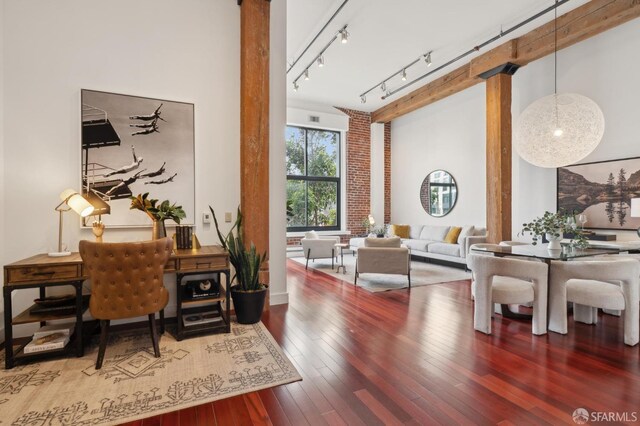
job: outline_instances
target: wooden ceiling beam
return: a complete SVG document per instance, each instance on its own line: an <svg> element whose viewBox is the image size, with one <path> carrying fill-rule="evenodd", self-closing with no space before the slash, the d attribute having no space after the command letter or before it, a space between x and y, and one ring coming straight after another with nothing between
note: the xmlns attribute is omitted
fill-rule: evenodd
<svg viewBox="0 0 640 426"><path fill-rule="evenodd" d="M555 23L551 21L518 38L506 42L473 59L468 63L425 85L377 110L372 113L372 122L387 122L456 93L483 81L478 75L506 63L510 62L523 66L554 52L554 33ZM593 0L558 17L558 50L562 49L613 28L640 16L640 0Z"/></svg>

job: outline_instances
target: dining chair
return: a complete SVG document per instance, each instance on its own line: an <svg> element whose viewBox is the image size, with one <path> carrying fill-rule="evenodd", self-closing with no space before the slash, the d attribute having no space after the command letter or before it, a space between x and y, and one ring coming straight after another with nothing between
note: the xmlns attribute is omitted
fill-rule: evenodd
<svg viewBox="0 0 640 426"><path fill-rule="evenodd" d="M91 293L89 308L92 316L100 321L101 333L98 355L95 368L100 370L104 358L108 336L110 321L147 315L155 357L160 357L159 343L155 317L156 312L160 313L161 331L164 332L164 309L168 302L169 294L163 283L164 267L172 252L173 242L170 237L146 242L99 243L84 240L79 242L79 250L84 266L91 282Z"/></svg>
<svg viewBox="0 0 640 426"><path fill-rule="evenodd" d="M624 343L630 346L634 346L639 342L640 334L640 264L636 259L622 259L607 260L601 259L589 261L551 262L551 281L549 287L549 330L566 335L568 331L567 302L573 303L574 307L573 312L574 320L580 322L588 324L597 324L598 319L597 312L598 308L615 311L622 310L624 325Z"/></svg>
<svg viewBox="0 0 640 426"><path fill-rule="evenodd" d="M547 330L547 290L548 264L541 262L536 262L511 258L506 258L470 253L468 258L470 268L473 272L475 292L474 305L474 329L487 334L491 334L491 327L492 305L497 304L504 305L523 304L529 302L533 303L532 328L532 333L536 335L546 334Z"/></svg>

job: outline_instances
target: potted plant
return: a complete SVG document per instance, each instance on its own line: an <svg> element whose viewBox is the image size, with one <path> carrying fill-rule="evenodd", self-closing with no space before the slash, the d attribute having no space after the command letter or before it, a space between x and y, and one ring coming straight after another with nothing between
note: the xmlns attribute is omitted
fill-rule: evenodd
<svg viewBox="0 0 640 426"><path fill-rule="evenodd" d="M582 230L577 227L574 216L561 211L554 213L547 211L541 216L528 223L523 224L522 234L530 233L532 236L532 244L537 245L538 240L544 235L548 243L548 250L560 250L561 246L560 241L562 240L564 232L571 232L573 237L570 243L571 247L583 248L587 247L588 243Z"/></svg>
<svg viewBox="0 0 640 426"><path fill-rule="evenodd" d="M157 239L166 237L166 230L164 221L170 219L179 224L181 220L185 218L186 214L181 206L177 206L176 203L171 204L169 200L164 200L158 205L158 199L148 199L149 193L143 193L131 198L131 210L136 209L145 212L151 218L153 222L152 239Z"/></svg>
<svg viewBox="0 0 640 426"><path fill-rule="evenodd" d="M241 324L253 324L260 321L267 293L267 286L260 282L260 268L266 260L266 253L259 254L255 246L251 241L248 249L244 240L243 217L239 207L236 221L225 237L220 230L216 215L213 209L209 206L212 213L216 229L221 245L229 254L229 260L234 268L235 273L231 281L232 285L230 289L237 320ZM236 230L235 236L233 230Z"/></svg>

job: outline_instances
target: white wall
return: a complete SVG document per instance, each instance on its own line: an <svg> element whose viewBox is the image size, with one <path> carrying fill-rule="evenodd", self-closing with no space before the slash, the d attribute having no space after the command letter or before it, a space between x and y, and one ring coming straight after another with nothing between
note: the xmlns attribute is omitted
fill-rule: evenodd
<svg viewBox="0 0 640 426"><path fill-rule="evenodd" d="M384 223L384 123L371 123L371 160L370 193L371 213L379 226Z"/></svg>
<svg viewBox="0 0 640 426"><path fill-rule="evenodd" d="M469 89L406 115L392 122L391 131L391 198L391 223L449 225L485 225L485 85L477 85ZM456 180L458 191L458 198L454 209L446 216L439 218L429 216L422 207L419 192L423 181L428 174L437 169L447 170Z"/></svg>
<svg viewBox="0 0 640 426"><path fill-rule="evenodd" d="M399 223L485 224L485 87L480 84L393 121L392 128L392 222ZM589 97L598 103L605 115L606 128L603 140L596 150L581 162L595 161L640 156L640 80L635 77L635 72L640 66L640 18L558 52L558 92L576 92ZM553 211L556 207L556 170L534 167L520 159L514 148L513 155L513 238L517 239L523 223L548 210ZM453 212L441 219L430 218L421 208L417 191L426 174L436 168L443 168L452 173L459 185L459 200ZM513 96L512 111L514 124L522 110L535 100L553 92L553 57L549 56L521 68L513 77ZM635 232L618 232L618 240L637 238Z"/></svg>
<svg viewBox="0 0 640 426"><path fill-rule="evenodd" d="M286 279L286 182L284 171L286 166L284 136L286 124L286 53L285 49L286 41L286 6L287 0L273 0L271 5L270 40L271 45L270 68L270 186L269 190L270 238L269 256L270 276L270 301L271 305L288 303L288 297Z"/></svg>
<svg viewBox="0 0 640 426"><path fill-rule="evenodd" d="M85 88L195 103L196 233L203 244L218 243L214 228L201 223L201 215L210 205L218 212L234 212L239 203L240 39L240 9L234 1L185 0L178 2L171 0L108 1L86 0L31 1L5 0L2 24L4 35L4 93L2 98L5 108L4 145L4 206L13 206L5 210L3 244L4 264L36 253L51 251L57 240L57 217L54 210L61 189L80 186L80 89ZM273 70L284 69L284 0L272 2L274 20L271 52L274 58ZM281 77L272 80L271 116L272 140L282 125L284 114L284 84ZM91 230L80 230L77 216L66 214L64 240L73 248L81 238L92 239ZM286 285L284 281L284 259L275 254L271 259L272 277L279 282L273 289L276 301L286 300ZM141 240L150 237L150 228L134 230L106 229L105 241ZM274 187L278 181L272 181L272 225L281 226L278 215L284 217L283 195ZM36 292L22 291L14 294L15 310L23 309ZM273 253L281 246L274 228L270 242ZM274 154L270 162L276 170L283 161ZM173 290L172 277L166 283ZM168 309L176 306L171 300Z"/></svg>

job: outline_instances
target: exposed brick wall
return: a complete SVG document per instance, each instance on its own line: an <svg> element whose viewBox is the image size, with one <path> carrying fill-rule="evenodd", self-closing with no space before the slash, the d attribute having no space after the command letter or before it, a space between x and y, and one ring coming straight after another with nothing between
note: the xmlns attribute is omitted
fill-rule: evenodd
<svg viewBox="0 0 640 426"><path fill-rule="evenodd" d="M287 237L287 246L296 246L301 245L300 240L301 242L302 237ZM340 235L341 243L348 243L352 235Z"/></svg>
<svg viewBox="0 0 640 426"><path fill-rule="evenodd" d="M371 201L370 197L371 163L371 114L365 112L343 108L336 108L349 116L349 130L346 135L346 227L354 235L362 234L366 231L362 224L363 220L370 214Z"/></svg>
<svg viewBox="0 0 640 426"><path fill-rule="evenodd" d="M384 220L385 224L391 223L391 122L384 123Z"/></svg>

